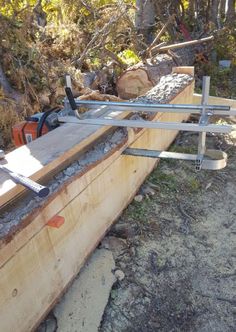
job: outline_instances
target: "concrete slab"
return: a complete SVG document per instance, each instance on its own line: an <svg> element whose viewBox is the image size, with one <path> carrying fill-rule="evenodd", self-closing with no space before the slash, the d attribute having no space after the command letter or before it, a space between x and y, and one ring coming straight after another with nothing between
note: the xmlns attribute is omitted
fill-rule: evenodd
<svg viewBox="0 0 236 332"><path fill-rule="evenodd" d="M97 249L91 257L71 286L64 296L54 309L54 314L57 320L57 332L97 332L104 310L108 301L111 289L116 279L112 271L115 267L115 263L111 251L104 249Z"/></svg>

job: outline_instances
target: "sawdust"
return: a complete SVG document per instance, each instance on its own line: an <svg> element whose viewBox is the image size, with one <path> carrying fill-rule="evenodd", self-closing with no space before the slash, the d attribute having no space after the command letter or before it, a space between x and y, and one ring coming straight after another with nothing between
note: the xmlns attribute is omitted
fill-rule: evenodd
<svg viewBox="0 0 236 332"><path fill-rule="evenodd" d="M141 96L134 100L138 102L151 103L166 103L166 100L171 100L175 96L193 81L193 77L191 75L185 74L181 74L174 73L161 77L160 82L146 93L145 96Z"/></svg>
<svg viewBox="0 0 236 332"><path fill-rule="evenodd" d="M104 156L127 138L127 130L123 128L124 129L118 129L113 133L105 136L91 148L81 156L80 155L79 160L73 163L61 172L60 172L46 185L49 187L51 195L60 189L66 181L82 172L90 165L104 158ZM27 196L8 210L0 215L0 240L6 236L9 232L21 223L23 219L35 209L43 205L47 201L48 197L44 198L40 198L33 195L29 192ZM147 98L141 99L137 98L136 102L144 101L151 102L151 98L154 98L155 102L167 103L188 85L193 81L193 77L185 74L176 74L174 73L163 77L156 87L155 87L147 93ZM139 114L133 114L130 119L141 119Z"/></svg>
<svg viewBox="0 0 236 332"><path fill-rule="evenodd" d="M50 195L60 190L67 180L74 176L84 172L86 168L100 160L104 158L107 154L113 150L123 141L127 138L127 130L123 128L115 130L113 133L104 136L101 141L97 141L95 145L90 148L68 167L53 177L47 185L50 190ZM13 227L17 225L29 214L35 209L43 205L47 201L48 197L44 198L41 198L30 193L17 204L11 207L10 211L4 212L0 217L0 239L4 237Z"/></svg>

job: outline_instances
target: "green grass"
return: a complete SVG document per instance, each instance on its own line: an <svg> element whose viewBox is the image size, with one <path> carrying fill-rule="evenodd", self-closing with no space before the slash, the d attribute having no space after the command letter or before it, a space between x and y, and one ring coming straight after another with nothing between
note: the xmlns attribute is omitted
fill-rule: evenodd
<svg viewBox="0 0 236 332"><path fill-rule="evenodd" d="M144 198L141 202L139 202L133 201L128 207L125 212L130 217L134 220L136 221L140 221L144 222L147 221L148 211L150 210L151 206L150 200Z"/></svg>
<svg viewBox="0 0 236 332"><path fill-rule="evenodd" d="M172 145L169 150L169 151L173 152L186 153L192 154L196 153L196 146L184 146Z"/></svg>
<svg viewBox="0 0 236 332"><path fill-rule="evenodd" d="M160 168L157 168L150 176L148 180L158 186L160 186L160 190L163 190L164 193L166 190L171 191L176 191L178 184L178 182L175 175L169 174L164 173Z"/></svg>
<svg viewBox="0 0 236 332"><path fill-rule="evenodd" d="M187 184L187 189L191 192L193 193L198 191L199 189L200 191L201 185L199 181L199 180L194 177L190 177L189 179L188 177Z"/></svg>

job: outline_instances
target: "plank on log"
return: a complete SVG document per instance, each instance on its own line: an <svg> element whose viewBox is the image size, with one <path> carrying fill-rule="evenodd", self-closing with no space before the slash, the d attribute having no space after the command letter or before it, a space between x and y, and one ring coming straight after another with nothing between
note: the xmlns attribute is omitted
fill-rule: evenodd
<svg viewBox="0 0 236 332"><path fill-rule="evenodd" d="M124 144L120 150L112 154L112 156L104 159L99 168L93 168L87 171L86 176L89 180L84 181L81 179L81 186L76 186L72 180L68 185L68 191L61 189L60 192L50 196L48 200L43 204L47 206L46 214L47 218L51 218L78 195L100 174L98 170L104 171L108 167L110 163L117 159L124 149L131 144L134 139L133 135L129 135L128 141ZM15 234L10 233L10 242L5 238L0 239L0 260L2 264L9 259L10 256L15 254L18 249L23 246L25 242L29 239L36 233L37 233L45 226L44 217L41 213L41 208L40 210L32 211L30 215L26 217L27 221L26 223L24 219L22 223L23 224L19 231L15 232ZM193 102L191 97L193 89L193 83L186 87L180 94L176 96L173 102L179 102L186 103ZM177 121L183 119L184 114L175 114L162 113L157 114L156 119L171 121ZM135 133L136 139L143 134L144 131L152 133L156 132L161 138L171 134L176 135L177 131L170 132L165 130L157 131L143 130ZM158 142L155 140L149 142L151 150L155 148ZM25 227L27 228L27 233L23 232ZM60 196L59 201L55 198ZM185 115L184 119L186 119L188 115ZM132 145L132 147L137 147L136 145ZM32 218L33 222L29 222ZM142 143L141 147L145 146ZM132 130L128 132L133 132Z"/></svg>
<svg viewBox="0 0 236 332"><path fill-rule="evenodd" d="M64 167L72 162L78 153L92 142L103 134L109 131L111 127L97 126L81 126L70 124L66 124L28 144L21 147L7 154L4 163L6 160L8 168L34 180L38 181L50 172L54 171L60 166ZM18 185L11 180L5 173L1 172L0 175L0 207L2 207L16 196L26 190L23 187ZM123 112L112 112L112 116L121 119L127 116L127 113Z"/></svg>
<svg viewBox="0 0 236 332"><path fill-rule="evenodd" d="M6 155L7 166L14 171L38 181L50 173L54 172L60 168L70 164L82 150L89 146L92 142L111 129L112 127L87 125L83 126L69 124L61 127L36 140L25 146L21 147ZM16 184L8 178L6 174L0 172L0 205L1 207L5 205L25 190L22 186ZM114 112L108 114L114 118L121 119L125 118L130 113L122 112Z"/></svg>
<svg viewBox="0 0 236 332"><path fill-rule="evenodd" d="M108 166L106 161L97 164L87 173L71 182L69 188L65 183L65 188L55 198L42 208L36 219L33 214L31 223L18 234L3 248L5 255L5 261L0 270L0 287L2 291L0 299L0 315L1 327L4 332L18 331L23 332L32 330L47 313L79 270L88 256L96 246L112 223L127 205L145 178L151 171L157 162L152 159L117 155ZM160 132L151 130L143 130L141 135L135 138L131 147L139 148L144 146L151 149L165 149L178 133L164 130ZM192 103L192 83L174 99L172 103ZM65 218L65 223L57 229L46 226L49 216L58 214ZM164 121L174 120L179 121L186 119L186 114L162 114L156 115ZM85 188L74 197L74 188L80 188L81 186ZM41 218L41 225L38 224L39 218Z"/></svg>

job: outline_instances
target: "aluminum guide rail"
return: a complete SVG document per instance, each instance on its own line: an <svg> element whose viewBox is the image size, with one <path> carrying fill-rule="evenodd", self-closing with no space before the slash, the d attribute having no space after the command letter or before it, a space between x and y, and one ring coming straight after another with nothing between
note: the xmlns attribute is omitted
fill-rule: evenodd
<svg viewBox="0 0 236 332"><path fill-rule="evenodd" d="M129 107L137 109L150 109L151 112L152 108L154 112L159 112L161 108L162 109L173 110L181 109L191 110L189 111L196 110L202 110L203 106L202 105L184 104L154 104L146 103L124 102L113 102L101 101L83 100L75 99L75 101L78 106L83 105L102 105L120 107L125 107L125 108ZM229 110L230 108L229 106L219 105L207 105L206 108L208 110Z"/></svg>
<svg viewBox="0 0 236 332"><path fill-rule="evenodd" d="M115 106L113 107L108 105L106 110L109 112L119 111L120 112L124 112L145 113L159 113L157 112L164 113L176 113L197 114L201 115L201 109L193 109L193 110L182 108L177 109L173 108L157 109L159 108L153 109L146 107L135 109L135 104L132 106L126 106L128 107L122 106ZM233 109L229 110L219 110L210 109L206 111L209 116L213 115L224 116L236 116L236 110ZM88 109L91 110L93 106L94 105L89 105ZM181 106L183 105L178 105ZM201 105L196 105L199 106Z"/></svg>
<svg viewBox="0 0 236 332"><path fill-rule="evenodd" d="M199 121L199 126L201 126L208 125L209 119L209 115L207 112L206 108L208 103L210 87L210 77L208 76L203 78L202 95L202 99L201 103L203 107ZM199 170L201 169L204 156L206 148L206 132L201 132L199 133L198 144L198 154L196 162L196 169Z"/></svg>
<svg viewBox="0 0 236 332"><path fill-rule="evenodd" d="M136 113L143 112L155 113L162 112L174 113L201 114L204 105L180 104L156 104L124 102L113 102L99 101L83 100L75 99L75 102L78 107L83 105L87 106L91 110L96 110L96 106L101 106L106 107L106 111L112 112L114 111L127 112L127 111ZM214 115L225 116L236 116L236 109L230 109L230 106L218 105L206 105L205 109L206 109L208 116Z"/></svg>
<svg viewBox="0 0 236 332"><path fill-rule="evenodd" d="M229 133L235 128L230 125L222 125L208 124L212 115L225 116L236 116L236 110L231 110L229 106L215 105L209 105L208 102L210 82L210 77L203 77L202 101L201 105L183 104L157 104L126 102L112 102L84 100L74 99L72 94L70 81L67 80L67 85L66 92L68 99L65 97L65 109L68 111L67 116L59 116L58 121L62 123L75 123L81 125L85 124L102 126L159 129L167 130L186 131L199 132L198 145L198 154L190 154L140 149L127 148L123 153L124 155L153 158L166 158L187 160L195 162L195 169L198 170L204 169L217 170L226 166L227 160L227 154L218 150L206 150L206 132L225 133ZM195 114L199 114L200 118L198 124L190 123L172 122L150 121L142 119L138 120L128 119L120 120L112 118L108 114L116 111L121 112L135 112L158 113L158 112ZM80 115L76 109L85 104L89 110L88 114ZM70 116L72 110L75 116ZM101 107L96 109L96 105Z"/></svg>
<svg viewBox="0 0 236 332"><path fill-rule="evenodd" d="M80 120L72 116L65 117L58 117L58 121L61 123L73 123L81 125L87 124L91 125L110 126L120 127L141 128L158 129L173 130L182 131L205 132L226 133L230 133L232 130L232 126L226 125L216 125L212 124L202 125L189 123L173 122L159 122L155 121L135 120L119 120L106 118L102 119L84 119Z"/></svg>
<svg viewBox="0 0 236 332"><path fill-rule="evenodd" d="M175 152L163 151L151 150L136 148L128 148L122 153L125 155L137 156L144 157L157 158L161 158L176 159L185 160L196 161L197 157L197 155L195 154L179 153Z"/></svg>
<svg viewBox="0 0 236 332"><path fill-rule="evenodd" d="M189 161L194 161L196 166L196 164L198 159L198 155L196 154L177 153L177 152L162 151L142 149L130 148L128 148L121 154L126 155L138 157L154 158L175 159ZM225 152L217 150L205 150L205 154L201 162L201 169L215 170L221 169L225 167L227 163L227 155Z"/></svg>

